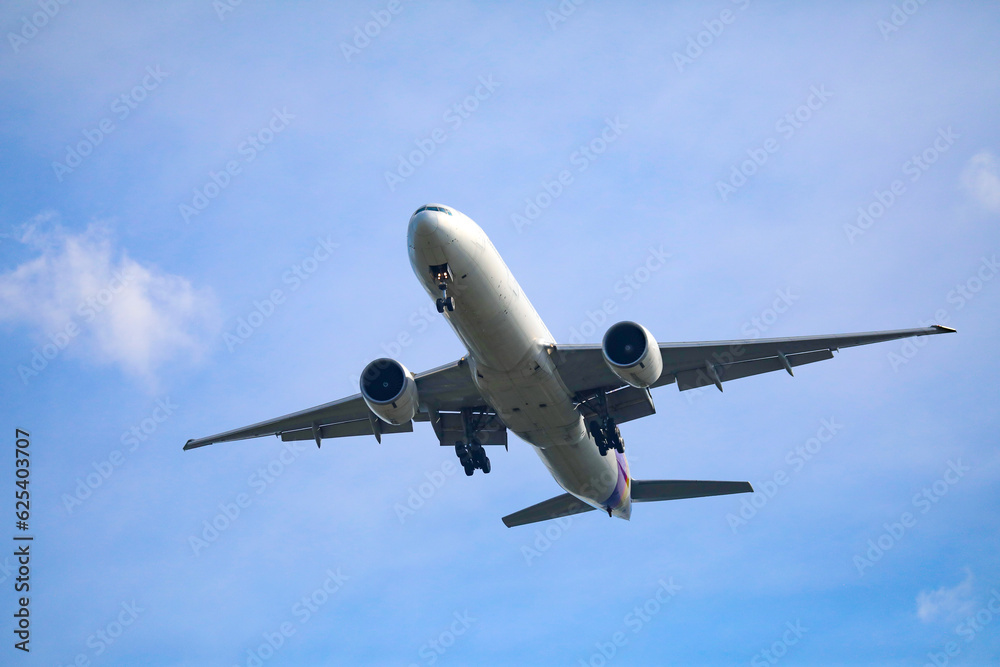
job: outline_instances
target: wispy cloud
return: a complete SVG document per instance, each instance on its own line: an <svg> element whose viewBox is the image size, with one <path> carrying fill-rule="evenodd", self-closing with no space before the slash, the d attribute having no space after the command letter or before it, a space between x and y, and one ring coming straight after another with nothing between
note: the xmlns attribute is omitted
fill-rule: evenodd
<svg viewBox="0 0 1000 667"><path fill-rule="evenodd" d="M966 167L962 175L962 181L964 186L981 206L993 212L1000 213L1000 171L995 155L984 149L972 157Z"/></svg>
<svg viewBox="0 0 1000 667"><path fill-rule="evenodd" d="M917 614L921 621L928 623L938 620L949 620L966 615L972 611L975 602L972 598L974 577L970 569L965 569L966 576L961 582L952 587L943 586L935 590L927 591L921 591L917 596Z"/></svg>
<svg viewBox="0 0 1000 667"><path fill-rule="evenodd" d="M117 365L130 374L153 382L158 366L179 355L198 358L220 323L212 290L193 287L188 279L132 259L125 250L117 247L108 223L93 223L77 234L60 225L56 213L44 212L20 228L20 241L37 252L37 256L0 275L0 322L25 325L60 350L73 347L100 363Z"/></svg>

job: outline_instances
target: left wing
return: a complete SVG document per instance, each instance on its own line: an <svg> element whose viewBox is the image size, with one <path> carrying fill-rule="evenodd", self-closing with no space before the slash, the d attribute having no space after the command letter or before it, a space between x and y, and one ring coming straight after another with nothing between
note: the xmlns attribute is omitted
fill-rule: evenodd
<svg viewBox="0 0 1000 667"><path fill-rule="evenodd" d="M560 495L501 518L506 527L514 527L577 514L594 510L595 508L567 493Z"/></svg>
<svg viewBox="0 0 1000 667"><path fill-rule="evenodd" d="M216 443L272 435L280 436L283 441L314 440L319 444L320 439L361 435L374 435L380 442L382 433L412 432L412 421L397 426L384 423L372 414L360 393L349 397L244 427L203 438L188 440L183 449L187 450ZM429 411L461 411L463 408L486 409L486 403L473 382L465 358L415 376L421 406L429 410L417 414L416 420L430 421Z"/></svg>
<svg viewBox="0 0 1000 667"><path fill-rule="evenodd" d="M767 372L785 370L791 375L793 367L832 358L834 350L909 337L955 332L951 328L935 325L931 327L877 332L767 339L659 344L664 367L660 378L652 387L675 383L681 391L714 384L722 391L722 382ZM601 389L608 391L627 386L608 367L602 356L601 345L557 345L550 351L559 373L570 392L583 397Z"/></svg>

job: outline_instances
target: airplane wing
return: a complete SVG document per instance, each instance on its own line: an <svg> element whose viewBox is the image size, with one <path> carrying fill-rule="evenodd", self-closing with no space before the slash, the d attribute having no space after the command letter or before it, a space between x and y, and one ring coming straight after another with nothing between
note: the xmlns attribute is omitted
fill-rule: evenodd
<svg viewBox="0 0 1000 667"><path fill-rule="evenodd" d="M684 343L659 344L664 367L660 378L652 387L675 383L680 391L715 384L721 392L723 382L767 372L785 370L791 375L794 367L832 358L834 350L909 337L955 332L951 328L934 325L926 328L820 336ZM609 391L627 386L608 367L603 358L600 344L592 345L556 345L550 353L568 390L582 397L601 389Z"/></svg>
<svg viewBox="0 0 1000 667"><path fill-rule="evenodd" d="M926 328L829 336L660 344L665 369L655 387L676 383L681 391L712 384L722 389L722 382L761 373L784 369L790 373L793 367L832 358L834 351L842 348L909 337L954 332L949 328L936 325ZM396 426L384 423L371 413L360 394L255 424L186 442L185 450L222 442L274 435L285 441L308 440L365 435L374 435L380 442L382 434L413 431L412 422ZM648 391L628 387L610 371L603 359L600 345L557 345L550 350L559 373L570 392L579 396L592 395L596 390L619 391L609 395L614 412L622 423L654 412ZM458 413L467 408L487 413L491 410L473 382L465 358L415 376L422 409L414 419L418 421L431 421L442 443L449 442L460 430ZM486 423L488 438L483 444L506 444L506 431L501 424Z"/></svg>
<svg viewBox="0 0 1000 667"><path fill-rule="evenodd" d="M283 441L314 440L319 443L321 439L362 435L374 435L380 441L383 433L412 432L412 422L396 426L383 422L372 414L359 393L349 397L244 427L203 438L188 440L183 449L187 450L216 443L272 435L280 436ZM473 382L466 361L462 359L415 376L420 402L434 411L459 411L464 408L487 409L486 403ZM421 411L414 419L430 421L429 415Z"/></svg>

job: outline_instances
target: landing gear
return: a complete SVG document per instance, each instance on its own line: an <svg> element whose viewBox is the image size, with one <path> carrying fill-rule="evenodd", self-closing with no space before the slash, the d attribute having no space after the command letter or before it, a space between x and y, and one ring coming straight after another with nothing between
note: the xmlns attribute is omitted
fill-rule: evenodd
<svg viewBox="0 0 1000 667"><path fill-rule="evenodd" d="M454 444L455 452L467 476L472 476L476 470L482 470L484 474L490 474L492 467L483 445L503 444L506 450L506 432L502 432L503 438L497 438L496 430L499 419L496 414L487 410L468 408L463 408L461 415L461 431L453 421L451 428L446 428L442 419L441 424L441 438L445 438L444 433L455 433L454 437L460 437Z"/></svg>
<svg viewBox="0 0 1000 667"><path fill-rule="evenodd" d="M624 444L619 430L613 417L604 417L603 424L593 419L589 424L589 431L595 442L601 455L604 456L612 449L619 453L624 453Z"/></svg>
<svg viewBox="0 0 1000 667"><path fill-rule="evenodd" d="M590 422L589 427L590 432L596 443L601 456L605 456L608 451L608 444L603 429L598 421L595 420Z"/></svg>
<svg viewBox="0 0 1000 667"><path fill-rule="evenodd" d="M438 298L436 301L436 306L439 313L443 313L446 309L452 313L455 309L455 305L454 298L449 296L449 297ZM447 286L441 285L441 289L444 290Z"/></svg>
<svg viewBox="0 0 1000 667"><path fill-rule="evenodd" d="M455 445L455 449L461 465L462 465L467 476L473 476L475 469L481 469L485 474L489 474L491 470L490 460L486 455L482 445L474 441L470 444L463 443L462 441L457 441Z"/></svg>
<svg viewBox="0 0 1000 667"><path fill-rule="evenodd" d="M606 456L609 451L614 450L619 453L624 453L624 443L614 417L610 416L607 393L603 390L598 390L595 395L580 400L581 413L585 410L594 415L588 423L588 430L602 456Z"/></svg>
<svg viewBox="0 0 1000 667"><path fill-rule="evenodd" d="M624 453L624 444L621 436L620 431L613 418L609 417L605 421L605 432L609 446L619 453Z"/></svg>
<svg viewBox="0 0 1000 667"><path fill-rule="evenodd" d="M446 264L443 265L431 267L432 272L441 292L441 297L436 300L436 306L439 313L443 313L446 309L450 312L455 311L455 299L447 294L448 282L450 275Z"/></svg>

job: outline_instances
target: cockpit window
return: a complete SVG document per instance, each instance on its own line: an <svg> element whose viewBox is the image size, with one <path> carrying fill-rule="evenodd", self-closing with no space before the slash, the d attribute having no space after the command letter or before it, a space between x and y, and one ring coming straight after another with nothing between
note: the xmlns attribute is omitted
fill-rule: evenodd
<svg viewBox="0 0 1000 667"><path fill-rule="evenodd" d="M444 207L431 205L426 205L416 210L413 215L415 215L423 211L432 211L441 212L449 215L453 215L451 211Z"/></svg>

